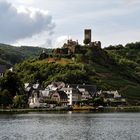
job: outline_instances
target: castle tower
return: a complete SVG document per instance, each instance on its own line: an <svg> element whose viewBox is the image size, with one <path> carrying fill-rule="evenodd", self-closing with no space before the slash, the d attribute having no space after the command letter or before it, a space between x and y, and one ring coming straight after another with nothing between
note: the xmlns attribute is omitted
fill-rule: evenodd
<svg viewBox="0 0 140 140"><path fill-rule="evenodd" d="M84 42L85 44L89 44L91 41L91 29L85 29L84 32Z"/></svg>

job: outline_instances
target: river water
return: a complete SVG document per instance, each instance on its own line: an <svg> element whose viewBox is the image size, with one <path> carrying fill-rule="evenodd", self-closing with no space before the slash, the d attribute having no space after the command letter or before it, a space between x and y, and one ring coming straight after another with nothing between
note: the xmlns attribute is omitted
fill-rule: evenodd
<svg viewBox="0 0 140 140"><path fill-rule="evenodd" d="M77 113L67 112L65 113L32 113L24 114L4 115L0 115L0 140L140 140L140 113Z"/></svg>

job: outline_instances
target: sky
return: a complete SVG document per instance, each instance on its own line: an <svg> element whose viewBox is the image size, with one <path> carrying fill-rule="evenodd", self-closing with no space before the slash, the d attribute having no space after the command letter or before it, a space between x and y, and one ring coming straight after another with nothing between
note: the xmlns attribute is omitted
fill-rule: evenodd
<svg viewBox="0 0 140 140"><path fill-rule="evenodd" d="M66 40L69 39L78 40L82 45L84 36L84 29L92 29L92 41L101 41L102 47L106 47L110 45L116 45L121 44L125 45L127 43L133 42L140 41L140 0L0 0L0 42L3 43L19 46L23 45L34 46L38 46L48 48L61 47Z"/></svg>

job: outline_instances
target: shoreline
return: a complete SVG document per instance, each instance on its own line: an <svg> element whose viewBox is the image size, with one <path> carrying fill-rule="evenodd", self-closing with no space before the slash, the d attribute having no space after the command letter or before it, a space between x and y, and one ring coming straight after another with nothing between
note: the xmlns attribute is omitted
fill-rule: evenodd
<svg viewBox="0 0 140 140"><path fill-rule="evenodd" d="M65 112L69 111L78 112L85 112L83 111L87 112L100 113L106 113L121 112L140 112L140 106L131 106L127 107L108 107L92 109L90 108L83 109L83 108L72 109L60 108L47 108L31 109L30 108L24 109L0 109L0 114L4 114L8 113L6 114L22 113L37 112Z"/></svg>

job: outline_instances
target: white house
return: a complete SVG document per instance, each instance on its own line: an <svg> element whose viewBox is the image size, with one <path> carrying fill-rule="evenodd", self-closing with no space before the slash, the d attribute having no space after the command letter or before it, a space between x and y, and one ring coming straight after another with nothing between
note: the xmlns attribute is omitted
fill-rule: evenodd
<svg viewBox="0 0 140 140"><path fill-rule="evenodd" d="M94 85L88 85L85 84L81 85L77 85L77 89L82 93L82 100L91 99L96 95L96 86Z"/></svg>
<svg viewBox="0 0 140 140"><path fill-rule="evenodd" d="M81 94L79 90L72 87L67 86L67 87L62 88L61 90L65 92L67 94L68 98L68 104L70 105L74 105L76 102L81 100Z"/></svg>
<svg viewBox="0 0 140 140"><path fill-rule="evenodd" d="M103 96L104 98L113 99L117 99L121 98L121 96L116 89L116 91L101 91L103 90L99 91L98 94L97 92L98 96Z"/></svg>
<svg viewBox="0 0 140 140"><path fill-rule="evenodd" d="M28 100L29 104L30 109L31 108L36 108L43 107L47 104L40 101L42 100L42 99L40 95L41 93L35 91L32 93L32 97L31 95Z"/></svg>
<svg viewBox="0 0 140 140"><path fill-rule="evenodd" d="M85 100L92 99L96 94L96 86L94 85L78 84L69 84L68 86L74 89L75 89L81 93L81 100Z"/></svg>

